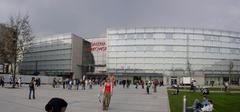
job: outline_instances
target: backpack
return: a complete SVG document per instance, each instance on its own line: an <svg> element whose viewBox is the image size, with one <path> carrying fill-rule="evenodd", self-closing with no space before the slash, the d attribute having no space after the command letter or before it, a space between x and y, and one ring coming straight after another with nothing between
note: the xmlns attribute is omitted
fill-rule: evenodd
<svg viewBox="0 0 240 112"><path fill-rule="evenodd" d="M32 81L29 83L29 87L33 88L34 86L33 82Z"/></svg>

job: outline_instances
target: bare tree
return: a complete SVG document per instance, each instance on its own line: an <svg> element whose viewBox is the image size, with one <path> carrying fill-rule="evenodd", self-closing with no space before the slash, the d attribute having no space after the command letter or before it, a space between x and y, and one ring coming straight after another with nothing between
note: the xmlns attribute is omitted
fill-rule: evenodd
<svg viewBox="0 0 240 112"><path fill-rule="evenodd" d="M11 38L9 38L9 36L12 31L9 27L6 26L6 24L1 24L0 27L0 46L1 44L0 51L0 55L1 63L4 63L11 64L12 60L13 62L12 51L10 50L11 48L12 43L13 45Z"/></svg>
<svg viewBox="0 0 240 112"><path fill-rule="evenodd" d="M8 59L8 62L11 63L11 69L13 76L13 89L15 86L15 78L17 66L22 62L23 55L27 52L32 43L32 41L34 37L32 34L32 29L29 21L29 16L27 15L23 16L23 17L20 15L13 17L12 15L9 19L9 23L6 24L6 27L8 27L4 30L3 35L5 40L2 42L5 44L4 49L0 49L4 52L2 54L4 58Z"/></svg>

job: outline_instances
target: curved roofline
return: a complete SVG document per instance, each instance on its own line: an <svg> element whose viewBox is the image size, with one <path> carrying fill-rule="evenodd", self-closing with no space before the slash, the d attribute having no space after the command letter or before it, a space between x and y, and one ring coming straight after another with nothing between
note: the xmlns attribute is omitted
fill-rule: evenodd
<svg viewBox="0 0 240 112"><path fill-rule="evenodd" d="M219 29L207 28L193 27L179 27L165 26L156 26L152 27L132 27L118 28L107 28L107 31L112 30L119 30L126 29L124 30L131 29L169 29L167 28L172 29L190 29L193 30L191 29L200 30L215 31L224 32L235 33L240 34L240 32L228 30Z"/></svg>

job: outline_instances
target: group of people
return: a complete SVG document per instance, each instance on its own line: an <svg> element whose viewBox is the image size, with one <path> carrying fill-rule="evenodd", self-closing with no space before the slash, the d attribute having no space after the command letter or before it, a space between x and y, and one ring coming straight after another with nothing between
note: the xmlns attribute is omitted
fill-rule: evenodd
<svg viewBox="0 0 240 112"><path fill-rule="evenodd" d="M15 78L15 82L13 81L13 77L11 77L13 76L9 77L9 83L10 85L15 83L17 86L18 87L22 87L22 81L21 77L17 78ZM4 78L5 77L0 77L0 86L4 87L6 82Z"/></svg>
<svg viewBox="0 0 240 112"><path fill-rule="evenodd" d="M155 86L159 86L157 85L162 86L163 86L163 81L161 80L159 81L156 79L152 80L144 80L146 81L142 80L134 80L133 83L134 84L136 89L137 89L139 85L140 86L141 86L143 90L146 84L147 86L147 83L150 83L154 85ZM127 88L129 88L131 84L131 80L122 80L118 83L123 86L124 89L127 85Z"/></svg>
<svg viewBox="0 0 240 112"><path fill-rule="evenodd" d="M146 85L146 90L147 94L150 94L150 87L154 88L153 89L153 92L157 92L157 86L163 86L163 81L159 81L156 79L152 80L144 80L146 81L142 80L134 80L133 83L134 84L136 89L138 89L138 86L141 86L142 89L144 89ZM123 87L124 89L127 84L127 88L129 88L131 83L131 80L123 80L118 84L123 85Z"/></svg>
<svg viewBox="0 0 240 112"><path fill-rule="evenodd" d="M197 99L194 100L193 107L194 112L212 112L213 110L213 101L208 99L207 96L203 96L203 100L201 101Z"/></svg>
<svg viewBox="0 0 240 112"><path fill-rule="evenodd" d="M103 99L102 103L103 107L103 111L107 111L109 109L110 101L111 103L111 98L113 93L113 89L116 82L114 77L110 77L109 75L103 82L103 88L101 92L102 96L103 94ZM67 106L67 102L64 100L60 98L54 98L50 100L45 107L45 110L48 112L63 112L65 111ZM211 112L213 109L213 101L207 99L207 96L204 96L202 101L195 99L193 106L194 112L206 112L204 111ZM63 82L63 85L67 87L65 88L71 88L72 85L81 85L84 86L89 85L90 90L91 89L93 84L92 80L79 80L75 79L73 80L69 79L65 79ZM144 86L146 85L146 90L148 95L150 93L149 90L152 85L153 87L153 91L156 92L156 87L161 83L156 80L148 81L138 80L140 81L135 82L136 89L137 88L136 84L137 84L141 85L144 90ZM29 83L29 99L35 99L35 86L40 85L40 79L35 79L35 77L32 77L30 82ZM56 78L54 78L53 80L53 84L54 88L57 83L58 82ZM3 78L0 78L0 82L2 85ZM179 85L177 88L179 89ZM121 83L124 84L124 82ZM123 88L125 88L124 85ZM81 88L84 89L84 87ZM78 90L78 86L77 87Z"/></svg>
<svg viewBox="0 0 240 112"><path fill-rule="evenodd" d="M79 90L80 85L82 88L82 90L85 90L87 85L88 87L89 85L89 89L92 89L94 83L93 81L89 79L84 79L86 80L82 79L71 79L67 78L63 80L56 80L56 77L55 79L54 77L53 82L52 84L53 88L58 87L62 84L64 90L66 88L70 90L73 89Z"/></svg>
<svg viewBox="0 0 240 112"><path fill-rule="evenodd" d="M101 94L103 94L103 111L108 111L111 99L112 93L113 93L113 89L115 81L114 79L108 77L104 82L102 92L101 90ZM68 104L64 99L60 98L52 98L45 106L45 111L48 112L65 112L66 108L67 108ZM33 78L31 82L35 79Z"/></svg>
<svg viewBox="0 0 240 112"><path fill-rule="evenodd" d="M122 80L118 83L123 86L123 88L127 87L128 89L130 87L131 81L132 80Z"/></svg>
<svg viewBox="0 0 240 112"><path fill-rule="evenodd" d="M138 89L139 84L142 88L143 90L145 87L146 84L146 87L147 94L150 94L150 87L153 87L153 92L157 92L157 86L163 86L163 81L159 81L156 79L152 80L145 80L147 81L141 80L134 80L134 83L132 84L134 84L136 89ZM131 81L129 80L123 80L119 82L121 83L120 84L124 85L123 86L124 89L127 81L127 87L128 89L131 83Z"/></svg>
<svg viewBox="0 0 240 112"><path fill-rule="evenodd" d="M112 75L112 77L105 78L107 79L103 81L103 88L101 92L101 93L103 96L103 103L102 101L103 107L103 111L107 111L109 108L111 97L113 92L113 88L116 82L115 83L115 79ZM64 112L67 106L67 103L62 99L56 98L52 98L45 107L45 110L48 112ZM87 80L80 79L82 80L74 79L75 80L69 79L65 79L63 82L63 88L73 89L72 88L72 86L76 86L77 90L80 85L81 85L83 90L85 90L85 88L88 84L89 85L89 89L92 89L93 81L91 80L85 79ZM57 81L54 77L53 82L53 87L55 87L55 85L57 82ZM57 106L56 102L59 103L61 103L62 106ZM62 110L60 111L55 111L57 110ZM33 92L34 94L34 91Z"/></svg>
<svg viewBox="0 0 240 112"><path fill-rule="evenodd" d="M101 79L84 79L86 78L79 79L75 78L77 79L66 78L62 80L63 79L58 79L54 78L52 82L53 89L54 88L59 88L61 84L63 88L63 89L67 89L66 88L70 90L73 89L77 89L78 91L79 87L83 87L80 89L85 90L88 85L90 90L91 88L92 90L93 85L98 85L102 86L104 81L103 79L99 80Z"/></svg>

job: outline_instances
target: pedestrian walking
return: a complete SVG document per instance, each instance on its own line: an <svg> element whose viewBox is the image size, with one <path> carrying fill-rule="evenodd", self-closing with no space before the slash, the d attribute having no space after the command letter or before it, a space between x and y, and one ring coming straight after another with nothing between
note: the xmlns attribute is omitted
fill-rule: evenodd
<svg viewBox="0 0 240 112"><path fill-rule="evenodd" d="M103 101L103 111L107 111L109 108L111 98L112 94L112 83L110 82L110 78L107 78L105 84L104 83L103 94L104 94Z"/></svg>
<svg viewBox="0 0 240 112"><path fill-rule="evenodd" d="M79 89L80 81L81 80L77 79L76 80L77 91Z"/></svg>
<svg viewBox="0 0 240 112"><path fill-rule="evenodd" d="M4 79L4 77L1 77L0 80L0 84L3 88L4 86L4 82L5 84Z"/></svg>
<svg viewBox="0 0 240 112"><path fill-rule="evenodd" d="M85 89L86 85L86 81L82 80L82 90L85 90L86 88Z"/></svg>
<svg viewBox="0 0 240 112"><path fill-rule="evenodd" d="M57 83L56 78L54 78L52 84L53 88L55 88Z"/></svg>
<svg viewBox="0 0 240 112"><path fill-rule="evenodd" d="M89 89L92 89L92 82L93 84L92 80L89 80Z"/></svg>
<svg viewBox="0 0 240 112"><path fill-rule="evenodd" d="M146 84L146 88L147 94L150 94L149 90L151 86L151 81L146 81L147 83Z"/></svg>
<svg viewBox="0 0 240 112"><path fill-rule="evenodd" d="M31 95L34 100L35 98L35 78L33 76L29 84L29 99L31 99Z"/></svg>

